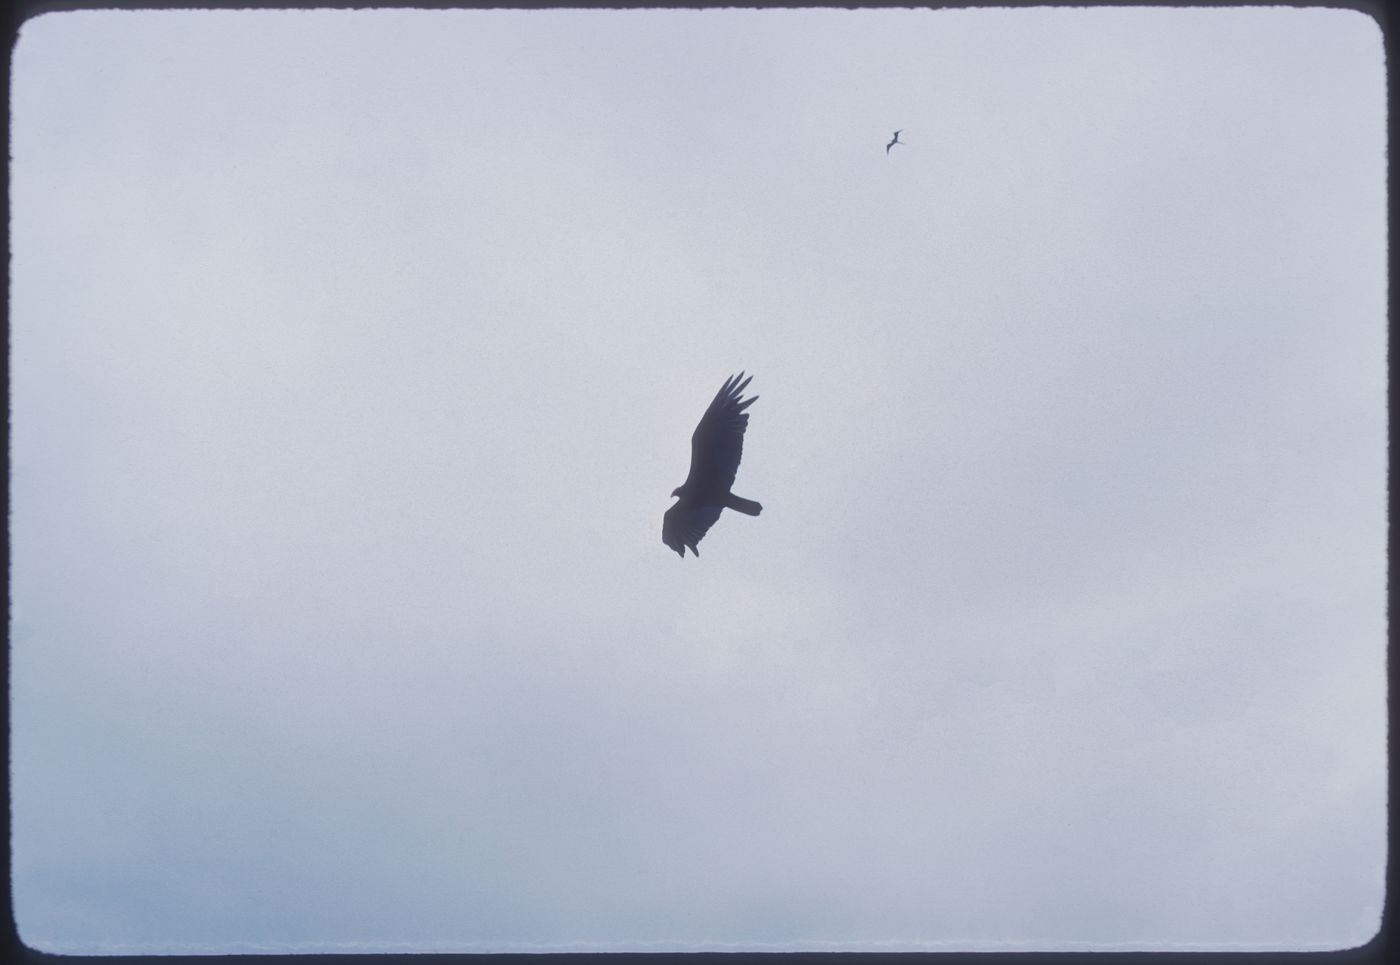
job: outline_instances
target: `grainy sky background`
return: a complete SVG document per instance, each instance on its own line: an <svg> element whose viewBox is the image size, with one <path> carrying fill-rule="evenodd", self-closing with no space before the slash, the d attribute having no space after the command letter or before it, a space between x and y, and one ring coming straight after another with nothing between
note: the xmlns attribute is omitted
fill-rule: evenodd
<svg viewBox="0 0 1400 965"><path fill-rule="evenodd" d="M20 936L43 951L1343 947L1371 938L1384 900L1385 102L1380 31L1353 11L1247 10L672 11L63 13L24 25L13 69L11 452L13 890ZM687 469L689 432L723 379L743 367L757 375L739 492L766 506L758 520L726 513L693 560L660 544L660 518Z"/></svg>

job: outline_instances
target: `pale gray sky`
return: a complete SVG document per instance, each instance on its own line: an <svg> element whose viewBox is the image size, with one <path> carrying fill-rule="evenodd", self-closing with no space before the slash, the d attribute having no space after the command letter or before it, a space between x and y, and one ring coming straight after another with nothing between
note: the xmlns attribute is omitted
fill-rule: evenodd
<svg viewBox="0 0 1400 965"><path fill-rule="evenodd" d="M1385 107L1381 32L1354 11L1281 9L58 13L25 24L13 59L11 338L13 892L21 938L43 951L663 949L1336 948L1368 941L1379 924L1385 860ZM725 376L745 368L757 395L735 491L765 504L757 520L725 513L692 560L660 543L661 516L688 467L690 431Z"/></svg>

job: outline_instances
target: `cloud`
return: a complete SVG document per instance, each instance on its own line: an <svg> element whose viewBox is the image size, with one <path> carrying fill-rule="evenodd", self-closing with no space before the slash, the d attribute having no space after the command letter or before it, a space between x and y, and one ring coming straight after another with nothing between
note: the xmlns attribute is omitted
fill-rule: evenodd
<svg viewBox="0 0 1400 965"><path fill-rule="evenodd" d="M13 334L13 765L16 916L26 941L45 950L677 948L1339 947L1369 938L1384 889L1384 277L1382 58L1369 23L1336 11L1125 11L989 13L482 13L53 15L27 24L16 55ZM762 518L722 518L698 559L678 563L660 544L660 517L687 468L689 433L720 380L742 367L757 375L739 492L765 503ZM910 150L881 152L896 125Z"/></svg>

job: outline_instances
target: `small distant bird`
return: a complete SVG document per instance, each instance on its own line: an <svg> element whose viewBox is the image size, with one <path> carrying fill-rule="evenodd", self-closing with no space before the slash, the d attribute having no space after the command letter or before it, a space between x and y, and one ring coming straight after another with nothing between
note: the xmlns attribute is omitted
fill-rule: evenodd
<svg viewBox="0 0 1400 965"><path fill-rule="evenodd" d="M887 155L891 148L896 144L903 144L899 140L899 135L903 129L895 130L892 140L887 144L886 149Z"/></svg>
<svg viewBox="0 0 1400 965"><path fill-rule="evenodd" d="M742 373L727 380L713 399L693 433L690 471L685 482L671 493L678 500L663 516L663 542L683 558L687 547L698 557L697 545L725 508L756 517L763 509L760 503L734 495L731 490L742 454L744 435L749 417L745 410L758 396L742 399L741 394L751 380Z"/></svg>

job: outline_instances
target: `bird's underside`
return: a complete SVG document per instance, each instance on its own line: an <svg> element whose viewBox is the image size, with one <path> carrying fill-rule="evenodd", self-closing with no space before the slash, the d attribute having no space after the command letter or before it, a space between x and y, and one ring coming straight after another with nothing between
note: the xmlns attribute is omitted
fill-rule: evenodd
<svg viewBox="0 0 1400 965"><path fill-rule="evenodd" d="M671 494L679 499L663 516L663 542L683 558L687 547L698 557L697 545L717 520L725 508L756 517L761 512L762 504L736 495L731 490L742 454L743 439L749 417L745 410L758 398L741 399L741 392L753 378L744 379L742 373L727 380L709 405L692 436L692 454L690 471L685 482Z"/></svg>

